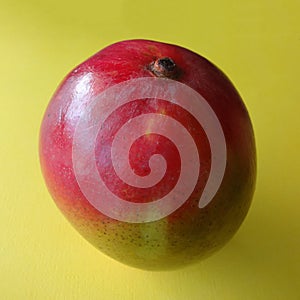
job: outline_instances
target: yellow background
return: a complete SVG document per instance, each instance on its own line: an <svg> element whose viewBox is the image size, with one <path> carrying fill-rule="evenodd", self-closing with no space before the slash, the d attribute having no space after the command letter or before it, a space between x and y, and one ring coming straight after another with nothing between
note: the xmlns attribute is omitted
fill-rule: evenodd
<svg viewBox="0 0 300 300"><path fill-rule="evenodd" d="M161 1L132 0L100 1L49 0L7 1L0 0L0 163L1 168L0 179L0 299L149 299L153 300L202 299L300 299L300 195L299 191L300 81L300 2L296 0ZM84 240L69 224L55 206L43 183L38 160L38 132L43 113L50 98L56 87L69 70L103 47L119 40L131 38L148 38L182 45L207 57L227 73L240 92L249 110L255 129L258 153L258 174L257 187L252 207L243 225L228 245L209 259L181 270L169 272L146 272L127 267L106 257Z"/></svg>

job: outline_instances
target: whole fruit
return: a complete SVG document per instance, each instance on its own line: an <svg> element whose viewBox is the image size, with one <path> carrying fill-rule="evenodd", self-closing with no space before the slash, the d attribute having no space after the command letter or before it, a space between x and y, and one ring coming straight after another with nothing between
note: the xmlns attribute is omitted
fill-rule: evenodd
<svg viewBox="0 0 300 300"><path fill-rule="evenodd" d="M113 44L102 50L71 71L59 86L47 108L42 122L40 134L40 159L42 171L48 188L58 207L75 228L89 241L107 255L121 262L138 268L155 270L176 268L196 261L209 255L221 247L233 236L246 216L253 195L256 175L256 157L253 130L247 111L239 95L227 77L213 64L201 56L179 46L146 40L129 40Z"/></svg>

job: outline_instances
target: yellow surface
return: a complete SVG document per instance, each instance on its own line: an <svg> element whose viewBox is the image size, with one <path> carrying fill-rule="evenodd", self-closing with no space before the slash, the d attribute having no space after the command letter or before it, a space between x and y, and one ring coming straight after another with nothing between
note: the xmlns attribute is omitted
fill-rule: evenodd
<svg viewBox="0 0 300 300"><path fill-rule="evenodd" d="M211 299L300 299L300 216L299 169L300 131L299 120L300 104L300 4L299 0L207 1L171 1L119 0L115 1L33 0L1 0L0 5L0 135L1 139L0 154L1 171L0 184L1 205L0 214L0 299L126 299L176 300ZM69 70L103 47L116 41L130 38L148 38L179 44L206 56L226 72L239 90L248 108L254 124L258 150L258 180L254 201L247 218L238 233L225 248L210 258L196 265L173 272L144 272L127 267L106 257L85 241L69 224L55 206L46 189L40 172L37 151L39 125L46 105L57 85Z"/></svg>

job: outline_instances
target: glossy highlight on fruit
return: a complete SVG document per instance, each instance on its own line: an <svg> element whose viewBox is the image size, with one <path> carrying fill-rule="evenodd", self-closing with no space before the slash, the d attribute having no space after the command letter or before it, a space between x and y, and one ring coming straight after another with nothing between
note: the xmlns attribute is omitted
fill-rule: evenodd
<svg viewBox="0 0 300 300"><path fill-rule="evenodd" d="M237 91L227 77L213 64L201 56L180 46L147 40L129 40L116 43L103 49L71 71L57 89L48 106L43 119L40 132L40 163L48 189L58 207L74 227L92 244L108 256L133 267L150 270L174 269L195 262L211 254L226 244L239 228L249 209L254 191L256 174L256 159L254 135L249 115Z"/></svg>

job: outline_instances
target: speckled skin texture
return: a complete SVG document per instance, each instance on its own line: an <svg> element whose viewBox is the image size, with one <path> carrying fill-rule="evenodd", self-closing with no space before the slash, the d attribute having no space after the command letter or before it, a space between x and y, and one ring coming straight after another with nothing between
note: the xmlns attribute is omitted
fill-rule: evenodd
<svg viewBox="0 0 300 300"><path fill-rule="evenodd" d="M177 46L145 40L132 40L114 44L100 51L69 73L58 88L47 107L41 127L40 136L40 160L43 174L49 191L58 207L74 227L93 245L109 256L121 262L134 267L152 270L171 269L180 267L206 257L221 247L233 236L246 216L254 192L256 167L255 143L251 123L246 109L236 90L225 75L215 66L202 57L186 49ZM154 77L148 66L159 57L171 57L180 71L176 79L194 89L206 99L216 114L222 126L226 141L227 151L227 163L224 179L215 197L206 207L199 209L198 202L209 172L210 154L209 146L200 127L197 145L207 159L203 164L197 186L189 199L171 215L157 221L145 223L126 223L112 219L104 215L92 206L82 193L74 175L72 160L72 146L74 131L80 116L96 95L111 86L126 80L142 77ZM143 139L134 150L145 152L152 146L143 147ZM161 139L160 149L150 150L169 153ZM176 159L176 150L169 154L169 160ZM120 195L124 193L119 184L114 187ZM102 146L98 138L96 149ZM140 201L149 201L142 195ZM190 120L186 120L186 124L194 124ZM191 125L191 131L199 130ZM143 174L143 167L138 170ZM176 114L170 110L169 114ZM130 110L125 113L130 115ZM97 165L101 168L101 162Z"/></svg>

